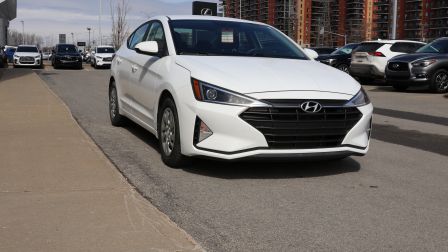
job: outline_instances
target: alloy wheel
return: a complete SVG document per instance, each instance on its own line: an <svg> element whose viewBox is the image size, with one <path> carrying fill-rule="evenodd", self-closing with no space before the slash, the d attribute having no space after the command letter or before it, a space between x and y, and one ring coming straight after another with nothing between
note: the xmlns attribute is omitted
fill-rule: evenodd
<svg viewBox="0 0 448 252"><path fill-rule="evenodd" d="M440 74L439 72L435 78L436 85L437 89L442 91L447 90L448 86L448 74L444 72L441 72Z"/></svg>
<svg viewBox="0 0 448 252"><path fill-rule="evenodd" d="M168 106L164 111L162 116L161 125L161 141L163 150L166 156L169 156L172 152L174 148L175 142L175 121L173 111Z"/></svg>
<svg viewBox="0 0 448 252"><path fill-rule="evenodd" d="M110 112L111 118L115 118L117 113L117 96L116 89L114 88L112 88L110 92L110 96L109 101Z"/></svg>
<svg viewBox="0 0 448 252"><path fill-rule="evenodd" d="M339 66L338 65L338 69L346 73L348 73L348 66L343 64Z"/></svg>

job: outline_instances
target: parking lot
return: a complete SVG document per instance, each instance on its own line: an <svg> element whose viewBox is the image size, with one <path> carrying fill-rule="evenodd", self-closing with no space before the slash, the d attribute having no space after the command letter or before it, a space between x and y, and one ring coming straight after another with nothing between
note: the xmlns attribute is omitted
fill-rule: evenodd
<svg viewBox="0 0 448 252"><path fill-rule="evenodd" d="M82 70L54 70L47 63L43 69L33 69L40 77L68 106L75 119L136 189L209 251L308 251L312 250L333 251L398 251L445 251L448 247L448 185L448 167L446 163L448 152L448 128L447 95L429 93L417 90L399 93L381 83L364 85L375 107L373 134L369 154L364 157L355 157L333 162L253 162L229 163L206 160L195 160L191 166L180 169L167 168L161 161L157 141L154 136L132 122L121 128L111 127L108 116L107 93L109 69L94 69L86 64ZM5 71L27 72L29 69L9 69Z"/></svg>

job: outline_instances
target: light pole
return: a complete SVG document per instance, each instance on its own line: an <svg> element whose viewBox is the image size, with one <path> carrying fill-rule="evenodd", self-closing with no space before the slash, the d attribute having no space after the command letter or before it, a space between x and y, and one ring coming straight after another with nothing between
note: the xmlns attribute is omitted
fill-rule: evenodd
<svg viewBox="0 0 448 252"><path fill-rule="evenodd" d="M19 21L22 23L22 44L25 44L25 40L24 25L24 21L23 20Z"/></svg>
<svg viewBox="0 0 448 252"><path fill-rule="evenodd" d="M101 27L102 11L102 0L99 0L99 33L100 41L100 45L102 45L102 36Z"/></svg>
<svg viewBox="0 0 448 252"><path fill-rule="evenodd" d="M73 32L71 34L72 38L72 42L74 45L74 33Z"/></svg>
<svg viewBox="0 0 448 252"><path fill-rule="evenodd" d="M89 34L88 45L88 50L90 51L91 46L90 45L90 33L91 29L92 28L88 27L87 28Z"/></svg>

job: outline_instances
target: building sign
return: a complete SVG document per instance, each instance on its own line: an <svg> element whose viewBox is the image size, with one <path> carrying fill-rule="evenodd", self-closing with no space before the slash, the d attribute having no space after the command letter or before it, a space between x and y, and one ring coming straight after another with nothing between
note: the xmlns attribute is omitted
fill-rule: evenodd
<svg viewBox="0 0 448 252"><path fill-rule="evenodd" d="M79 47L83 46L82 47L86 46L86 42L77 42L77 46Z"/></svg>
<svg viewBox="0 0 448 252"><path fill-rule="evenodd" d="M193 7L192 12L193 15L200 15L213 16L217 16L217 3L205 2L197 1L193 1L192 6Z"/></svg>
<svg viewBox="0 0 448 252"><path fill-rule="evenodd" d="M59 34L59 43L61 44L65 44L66 42L66 34Z"/></svg>

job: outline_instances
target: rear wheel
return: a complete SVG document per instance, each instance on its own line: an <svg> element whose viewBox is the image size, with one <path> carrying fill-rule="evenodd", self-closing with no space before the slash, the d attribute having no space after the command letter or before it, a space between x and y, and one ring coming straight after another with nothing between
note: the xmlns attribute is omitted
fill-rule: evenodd
<svg viewBox="0 0 448 252"><path fill-rule="evenodd" d="M349 73L349 66L346 64L341 64L337 66L337 70L338 69L344 72Z"/></svg>
<svg viewBox="0 0 448 252"><path fill-rule="evenodd" d="M126 118L119 113L119 107L117 91L116 87L114 82L110 85L109 92L109 112L111 124L114 126L122 126L125 122Z"/></svg>
<svg viewBox="0 0 448 252"><path fill-rule="evenodd" d="M158 132L159 142L161 153L162 159L165 164L171 167L180 167L186 165L188 162L188 158L181 153L180 137L178 116L176 107L174 101L170 98L165 98L160 108L158 116Z"/></svg>
<svg viewBox="0 0 448 252"><path fill-rule="evenodd" d="M440 69L435 72L431 78L430 89L433 92L440 93L444 93L448 91L448 71L443 69Z"/></svg>

